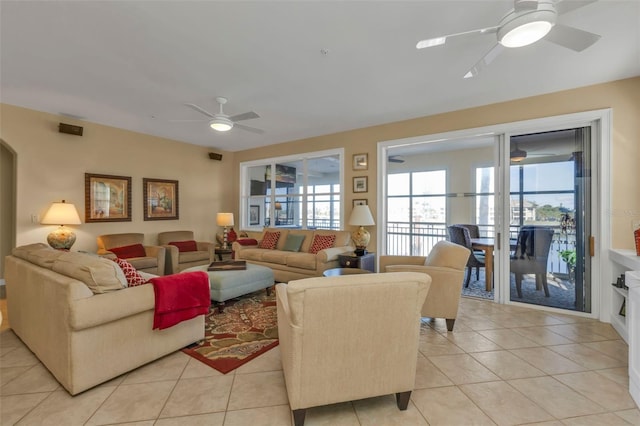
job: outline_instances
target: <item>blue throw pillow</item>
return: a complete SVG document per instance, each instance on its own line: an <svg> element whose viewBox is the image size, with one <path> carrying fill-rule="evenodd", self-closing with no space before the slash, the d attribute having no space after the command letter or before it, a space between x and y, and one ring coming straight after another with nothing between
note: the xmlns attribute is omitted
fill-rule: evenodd
<svg viewBox="0 0 640 426"><path fill-rule="evenodd" d="M283 250L286 251L299 252L302 244L305 238L305 235L288 234Z"/></svg>

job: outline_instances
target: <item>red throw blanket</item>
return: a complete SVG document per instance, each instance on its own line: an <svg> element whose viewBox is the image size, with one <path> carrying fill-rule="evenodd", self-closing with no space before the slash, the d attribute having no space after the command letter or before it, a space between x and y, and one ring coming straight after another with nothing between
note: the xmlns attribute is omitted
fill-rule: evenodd
<svg viewBox="0 0 640 426"><path fill-rule="evenodd" d="M164 329L202 314L207 314L210 304L210 291L209 278L207 272L189 272L153 278L150 281L154 287L155 299L155 309L153 329Z"/></svg>

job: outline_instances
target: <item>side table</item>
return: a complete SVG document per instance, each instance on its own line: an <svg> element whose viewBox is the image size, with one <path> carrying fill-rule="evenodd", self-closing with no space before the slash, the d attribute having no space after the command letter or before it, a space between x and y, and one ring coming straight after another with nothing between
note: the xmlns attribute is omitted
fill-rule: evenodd
<svg viewBox="0 0 640 426"><path fill-rule="evenodd" d="M229 255L229 257L230 259L233 252L233 250L229 248L227 249L223 249L222 247L216 246L215 249L215 253L219 261L222 261L223 259L223 255Z"/></svg>
<svg viewBox="0 0 640 426"><path fill-rule="evenodd" d="M367 253L361 256L357 256L352 252L338 255L339 264L341 268L357 268L365 270L371 272L375 272L375 253Z"/></svg>

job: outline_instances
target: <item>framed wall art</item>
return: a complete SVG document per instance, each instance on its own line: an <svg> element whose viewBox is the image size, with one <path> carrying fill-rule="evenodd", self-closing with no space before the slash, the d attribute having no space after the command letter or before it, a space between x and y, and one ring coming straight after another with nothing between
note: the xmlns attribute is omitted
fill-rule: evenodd
<svg viewBox="0 0 640 426"><path fill-rule="evenodd" d="M249 214L249 225L259 225L260 223L260 206L258 205L250 205Z"/></svg>
<svg viewBox="0 0 640 426"><path fill-rule="evenodd" d="M85 222L89 223L94 222L123 222L132 220L131 209L131 177L108 175L85 173Z"/></svg>
<svg viewBox="0 0 640 426"><path fill-rule="evenodd" d="M144 221L155 220L174 220L179 219L179 192L178 181L161 179L143 178L143 187Z"/></svg>
<svg viewBox="0 0 640 426"><path fill-rule="evenodd" d="M353 164L352 166L353 170L367 170L368 168L368 154L366 153L363 153L359 154L354 154L353 157Z"/></svg>
<svg viewBox="0 0 640 426"><path fill-rule="evenodd" d="M353 192L356 193L360 193L367 192L368 190L368 178L365 176L361 176L357 177L353 177Z"/></svg>

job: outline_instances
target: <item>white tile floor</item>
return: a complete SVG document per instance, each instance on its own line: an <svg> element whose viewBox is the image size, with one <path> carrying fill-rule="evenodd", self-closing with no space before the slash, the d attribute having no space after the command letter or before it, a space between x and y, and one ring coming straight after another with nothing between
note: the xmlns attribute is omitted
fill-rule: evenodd
<svg viewBox="0 0 640 426"><path fill-rule="evenodd" d="M392 395L309 409L305 425L548 425L640 425L640 412L628 393L627 346L609 325L595 321L463 298L455 331L448 334L443 320L423 322L415 388L408 410L400 413ZM67 393L9 329L0 332L0 425L100 425L111 424L149 426L189 425L230 426L291 425L290 415L278 348L273 349L226 376L179 351L74 397Z"/></svg>

